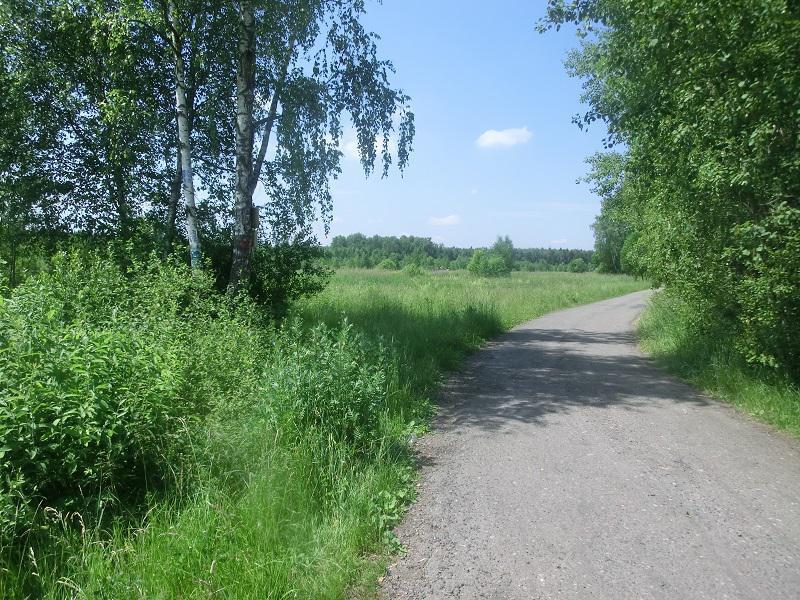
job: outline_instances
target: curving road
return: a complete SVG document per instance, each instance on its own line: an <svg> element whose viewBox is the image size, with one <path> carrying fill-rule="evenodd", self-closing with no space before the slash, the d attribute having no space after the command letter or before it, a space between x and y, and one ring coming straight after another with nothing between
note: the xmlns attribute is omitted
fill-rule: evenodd
<svg viewBox="0 0 800 600"><path fill-rule="evenodd" d="M396 532L410 551L386 574L383 595L395 599L476 598L541 600L572 599L711 599L796 600L800 598L800 443L706 397L654 367L637 349L632 323L647 301L647 291L548 315L513 330L474 355L446 385L434 431L418 442L422 471L418 500Z"/></svg>

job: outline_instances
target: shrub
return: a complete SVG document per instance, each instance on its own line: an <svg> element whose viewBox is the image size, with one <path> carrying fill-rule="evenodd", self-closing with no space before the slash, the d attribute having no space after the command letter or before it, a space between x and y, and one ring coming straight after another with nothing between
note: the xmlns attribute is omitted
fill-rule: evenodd
<svg viewBox="0 0 800 600"><path fill-rule="evenodd" d="M737 346L749 363L781 369L800 382L800 337L797 332L800 325L800 209L791 207L785 202L773 208L767 217L759 223L748 222L734 228L736 247L727 252L736 276L731 276L731 286L738 301L738 328L741 332Z"/></svg>
<svg viewBox="0 0 800 600"><path fill-rule="evenodd" d="M515 253L513 244L509 236L500 237L499 235L490 252L492 256L496 256L501 258L504 264L505 273L509 273L513 270L515 262Z"/></svg>
<svg viewBox="0 0 800 600"><path fill-rule="evenodd" d="M468 270L475 275L486 277L496 277L509 275L511 271L505 259L492 251L488 251L481 249L477 249L473 254L468 265Z"/></svg>
<svg viewBox="0 0 800 600"><path fill-rule="evenodd" d="M468 268L469 260L470 259L466 256L461 255L449 263L449 269L454 270L464 270Z"/></svg>
<svg viewBox="0 0 800 600"><path fill-rule="evenodd" d="M305 241L301 242L264 245L257 246L253 255L253 266L250 291L254 299L270 311L273 316L283 317L291 303L302 297L312 295L321 291L327 284L331 274L330 270L322 264L323 251L316 242Z"/></svg>
<svg viewBox="0 0 800 600"><path fill-rule="evenodd" d="M33 527L38 505L84 511L92 507L110 512L122 501L130 504L148 492L188 481L203 449L197 432L202 421L227 395L248 393L254 386L250 376L261 344L247 324L243 314L226 297L215 292L211 279L202 274L191 275L186 267L176 264L134 264L125 274L111 258L66 256L56 255L50 270L27 280L0 303L0 460L3 477L0 483L0 533L2 539Z"/></svg>
<svg viewBox="0 0 800 600"><path fill-rule="evenodd" d="M402 268L404 274L411 276L420 276L424 274L425 270L418 264L414 262L410 262L412 263L407 264Z"/></svg>
<svg viewBox="0 0 800 600"><path fill-rule="evenodd" d="M582 273L588 271L588 266L586 262L583 258L578 257L572 260L568 265L568 271L575 273Z"/></svg>
<svg viewBox="0 0 800 600"><path fill-rule="evenodd" d="M380 262L377 266L377 268L385 270L390 270L394 271L399 269L398 263L394 260L390 258L386 258Z"/></svg>

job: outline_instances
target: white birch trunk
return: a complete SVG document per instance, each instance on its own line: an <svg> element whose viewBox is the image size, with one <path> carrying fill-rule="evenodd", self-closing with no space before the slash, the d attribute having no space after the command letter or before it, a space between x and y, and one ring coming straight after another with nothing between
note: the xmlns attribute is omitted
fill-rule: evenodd
<svg viewBox="0 0 800 600"><path fill-rule="evenodd" d="M256 45L255 36L255 17L251 0L242 0L240 4L240 32L238 49L239 59L236 81L237 85L236 108L236 190L233 256L230 280L230 285L235 291L248 284L251 270L251 259L253 240L253 190L251 186L253 171L254 126L253 119Z"/></svg>
<svg viewBox="0 0 800 600"><path fill-rule="evenodd" d="M202 256L197 227L195 192L192 164L191 139L190 133L185 72L181 41L177 31L178 22L174 0L169 0L168 14L172 27L172 43L175 62L176 106L181 163L181 172L182 186L186 207L186 223L192 269L199 269L202 265Z"/></svg>

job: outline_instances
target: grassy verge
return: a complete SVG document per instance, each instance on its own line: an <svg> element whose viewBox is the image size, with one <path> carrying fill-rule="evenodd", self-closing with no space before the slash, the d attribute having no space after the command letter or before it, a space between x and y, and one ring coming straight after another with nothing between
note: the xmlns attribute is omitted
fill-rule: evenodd
<svg viewBox="0 0 800 600"><path fill-rule="evenodd" d="M104 263L93 272L77 263L23 289L3 306L4 369L16 369L18 385L0 389L3 407L20 411L18 432L35 418L41 422L30 434L53 467L39 468L40 455L20 446L1 457L21 482L17 488L1 489L6 530L23 534L16 543L0 540L0 598L342 598L355 587L368 591L395 545L390 530L413 494L414 469L406 437L425 428L440 375L488 338L521 321L557 309L640 290L645 284L625 277L561 273L516 274L510 278L486 280L459 273L411 275L368 271L339 272L325 293L297 305L284 328L278 330L228 309L207 290L182 289L182 273L154 267L130 283ZM83 448L72 432L83 435L89 447L105 448L125 430L131 452L102 455L103 460L86 468L97 452L86 452L71 475L54 480L51 469L63 461L62 453ZM109 411L93 428L84 430L84 419L58 429L62 444L49 443L52 404L74 407L57 412ZM19 399L36 381L44 381L57 367L58 379L45 381L51 398L33 413ZM23 491L36 505L20 527L13 512ZM104 431L123 410L142 420L140 431L131 432L124 421ZM156 350L160 366L143 379L138 370ZM164 298L206 298L196 308L181 301L164 309ZM142 358L122 374L117 366L129 356ZM140 463L148 467L145 479L125 466ZM21 347L37 360L15 359ZM127 308L113 308L138 293ZM97 358L90 365L84 358L88 350ZM166 433L160 436L149 423L157 423ZM100 509L86 511L93 501Z"/></svg>
<svg viewBox="0 0 800 600"><path fill-rule="evenodd" d="M697 335L692 325L692 311L685 303L664 293L656 295L639 323L639 331L643 348L668 370L707 392L774 426L800 436L800 390L788 381L771 373L753 370L733 350L731 341L721 334Z"/></svg>

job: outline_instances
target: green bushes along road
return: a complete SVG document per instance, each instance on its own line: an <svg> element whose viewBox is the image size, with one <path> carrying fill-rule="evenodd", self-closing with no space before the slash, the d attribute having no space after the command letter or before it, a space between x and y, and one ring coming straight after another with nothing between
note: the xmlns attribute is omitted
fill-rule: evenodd
<svg viewBox="0 0 800 600"><path fill-rule="evenodd" d="M338 273L325 293L297 304L282 325L276 327L248 300L217 293L210 279L173 263L145 262L122 270L108 259L58 255L50 269L25 281L0 303L0 468L0 593L3 597L204 598L217 593L230 597L341 597L349 586L374 581L381 561L367 560L395 547L389 532L413 491L414 473L407 446L408 435L425 429L432 395L444 369L455 367L464 353L516 322L559 308L641 289L643 284L628 277L562 273L520 274L490 281L461 273L411 275L372 271Z"/></svg>

